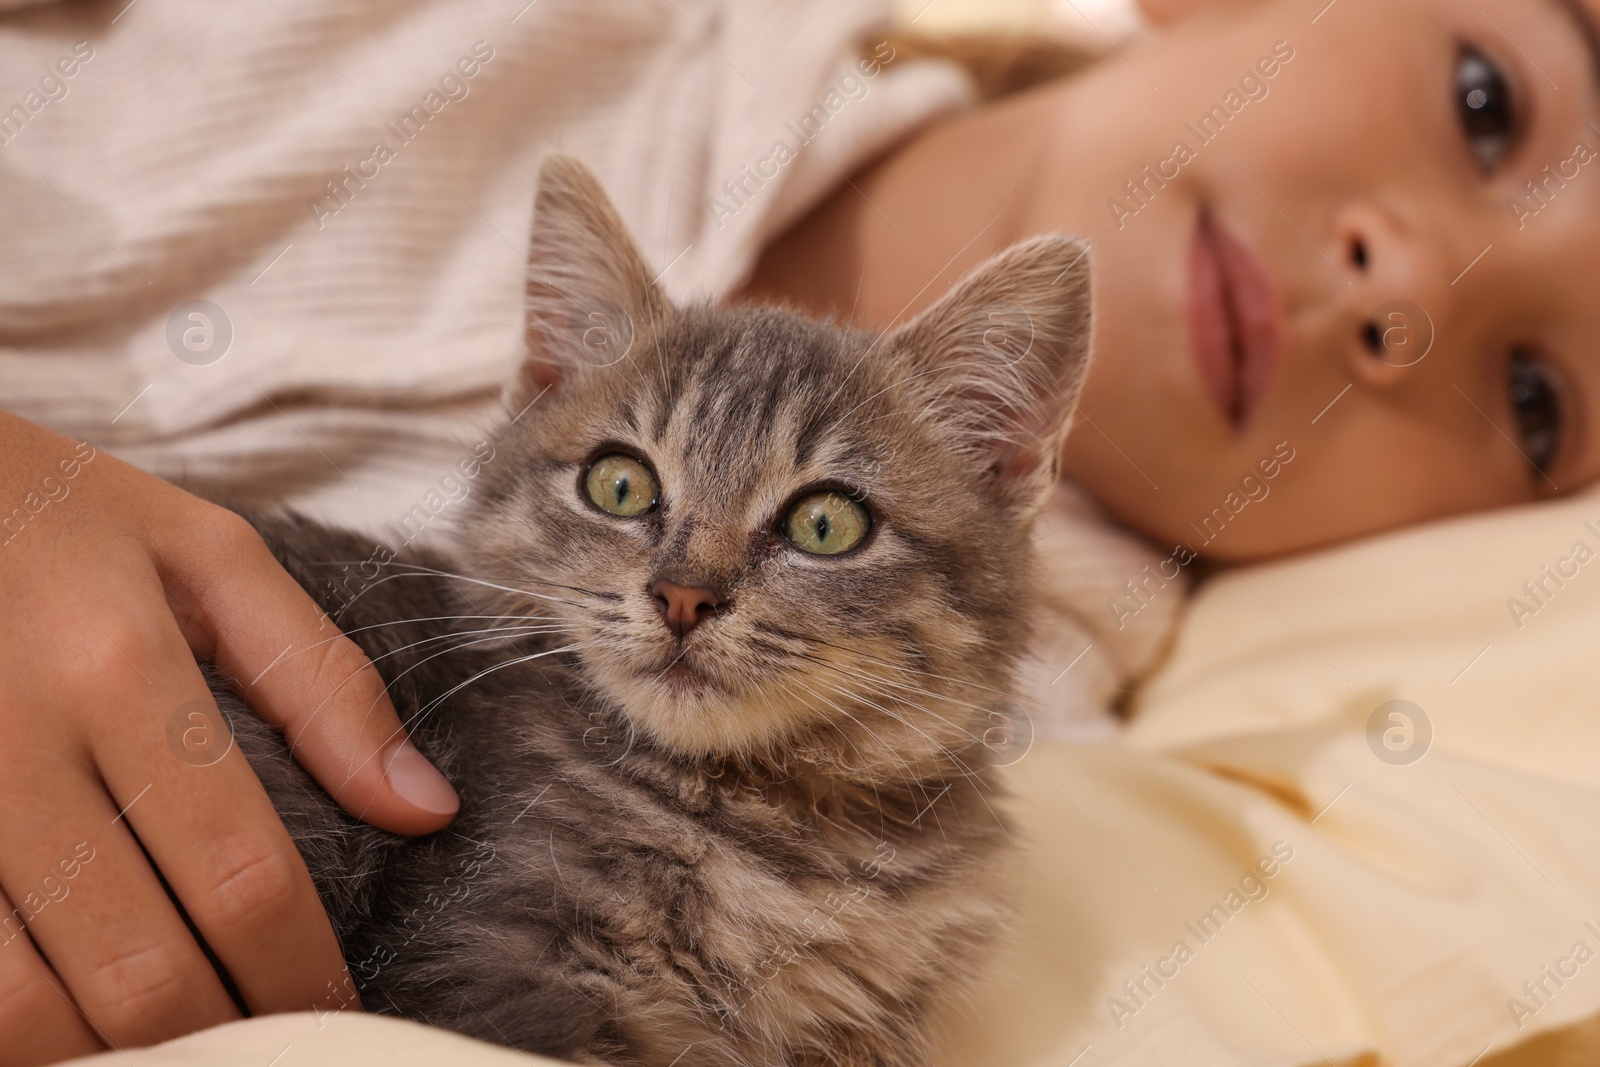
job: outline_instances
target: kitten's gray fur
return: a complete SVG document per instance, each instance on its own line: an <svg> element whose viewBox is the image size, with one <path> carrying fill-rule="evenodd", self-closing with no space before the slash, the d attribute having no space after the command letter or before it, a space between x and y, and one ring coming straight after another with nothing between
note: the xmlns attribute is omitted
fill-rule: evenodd
<svg viewBox="0 0 1600 1067"><path fill-rule="evenodd" d="M1005 704L1012 662L1027 641L1032 517L1048 493L1088 347L1088 270L1082 245L1058 236L1035 238L986 263L912 323L878 338L775 309L674 308L661 294L595 180L576 162L555 158L541 172L530 261L528 357L506 400L516 419L499 430L460 524L461 558L407 552L380 564L369 541L293 518L255 520L276 555L376 663L413 738L460 790L462 813L449 830L414 840L379 831L345 815L291 758L284 742L217 683L241 745L291 830L325 902L365 1004L522 1048L589 1063L910 1065L924 1061L929 1012L958 992L1004 915L1000 879L1007 837L983 736ZM840 557L808 556L779 536L780 512L799 489L824 481L860 492L876 519L869 542ZM620 445L647 459L660 479L661 505L644 518L615 518L586 502L580 472L597 453ZM718 591L716 612L682 638L665 625L647 586L661 575ZM679 660L710 683L688 686L663 671Z"/></svg>

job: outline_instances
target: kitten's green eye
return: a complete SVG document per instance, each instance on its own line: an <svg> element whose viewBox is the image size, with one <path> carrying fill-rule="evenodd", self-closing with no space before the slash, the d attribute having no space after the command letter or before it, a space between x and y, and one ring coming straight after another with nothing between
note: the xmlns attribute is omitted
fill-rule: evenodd
<svg viewBox="0 0 1600 1067"><path fill-rule="evenodd" d="M603 511L621 517L635 517L651 511L659 501L659 488L655 477L647 467L637 459L622 453L609 453L597 459L590 465L586 478L586 490L591 501Z"/></svg>
<svg viewBox="0 0 1600 1067"><path fill-rule="evenodd" d="M822 555L831 555L845 552L861 543L872 527L871 515L864 506L838 491L824 490L802 497L790 511L784 522L783 534L792 544L806 552Z"/></svg>

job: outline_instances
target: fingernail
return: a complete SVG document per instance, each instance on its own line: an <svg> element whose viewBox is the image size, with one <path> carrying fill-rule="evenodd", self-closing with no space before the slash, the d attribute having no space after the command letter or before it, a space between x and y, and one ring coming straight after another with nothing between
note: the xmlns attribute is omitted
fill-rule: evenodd
<svg viewBox="0 0 1600 1067"><path fill-rule="evenodd" d="M385 774L390 786L396 794L419 809L435 814L455 814L460 808L459 796L448 782L425 756L408 741L402 741L386 765Z"/></svg>

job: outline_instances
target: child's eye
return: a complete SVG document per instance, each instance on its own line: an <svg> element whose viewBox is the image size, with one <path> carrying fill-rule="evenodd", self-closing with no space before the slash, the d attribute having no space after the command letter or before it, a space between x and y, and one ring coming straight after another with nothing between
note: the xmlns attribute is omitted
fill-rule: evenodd
<svg viewBox="0 0 1600 1067"><path fill-rule="evenodd" d="M1513 350L1507 373L1508 397L1524 452L1540 475L1547 470L1559 451L1563 428L1563 416L1559 393L1554 378L1544 364L1527 351Z"/></svg>
<svg viewBox="0 0 1600 1067"><path fill-rule="evenodd" d="M1517 125L1513 98L1505 77L1494 62L1475 48L1464 46L1458 53L1455 70L1455 97L1459 120L1469 148L1479 165L1486 173L1494 170L1514 141Z"/></svg>

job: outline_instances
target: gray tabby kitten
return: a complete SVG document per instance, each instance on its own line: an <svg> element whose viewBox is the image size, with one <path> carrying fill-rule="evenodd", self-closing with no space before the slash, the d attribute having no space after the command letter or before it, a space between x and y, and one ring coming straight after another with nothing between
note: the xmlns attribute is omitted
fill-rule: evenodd
<svg viewBox="0 0 1600 1067"><path fill-rule="evenodd" d="M775 309L676 307L667 302L595 179L575 161L555 158L541 171L530 256L526 359L507 395L509 413L459 525L460 558L370 550L367 540L291 518L256 523L280 559L375 662L416 742L460 789L462 809L452 828L418 840L391 835L346 816L293 761L282 738L215 685L244 750L296 839L328 909L365 1006L584 1064L907 1065L925 1062L929 1013L958 992L1002 920L1006 832L984 735L1005 708L1011 665L1028 640L1032 518L1051 489L1089 338L1089 276L1082 245L1057 235L1035 238L987 262L912 323L876 337ZM334 569L364 558L361 579L332 585Z"/></svg>

